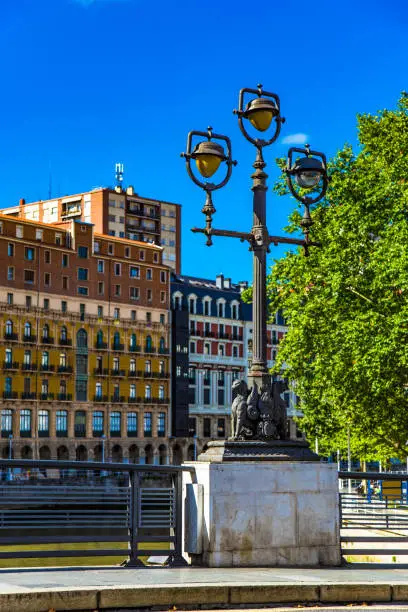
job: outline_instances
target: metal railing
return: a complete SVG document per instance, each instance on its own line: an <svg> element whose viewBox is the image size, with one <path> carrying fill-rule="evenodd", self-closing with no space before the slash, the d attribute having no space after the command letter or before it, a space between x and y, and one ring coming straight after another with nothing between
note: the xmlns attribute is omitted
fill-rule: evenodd
<svg viewBox="0 0 408 612"><path fill-rule="evenodd" d="M192 467L146 465L55 460L0 460L0 559L107 556L123 557L123 566L145 566L140 557L151 556L166 556L168 566L187 566L182 554L182 471L195 472ZM93 548L34 550L33 546L47 544L63 544L97 543ZM17 545L26 547L17 551L9 549Z"/></svg>
<svg viewBox="0 0 408 612"><path fill-rule="evenodd" d="M346 556L392 556L395 560L398 555L408 556L408 473L392 473L344 471L339 471L339 480L351 481L353 485L353 491L340 492L340 524L342 531L341 538L342 554ZM406 544L406 548L398 547Z"/></svg>

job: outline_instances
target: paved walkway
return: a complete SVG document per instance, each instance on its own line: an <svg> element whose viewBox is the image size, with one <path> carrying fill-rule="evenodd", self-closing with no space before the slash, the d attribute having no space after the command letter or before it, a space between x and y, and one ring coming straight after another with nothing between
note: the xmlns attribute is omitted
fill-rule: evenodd
<svg viewBox="0 0 408 612"><path fill-rule="evenodd" d="M53 608L57 610L102 610L108 608L124 608L133 609L156 606L184 608L182 606L223 606L267 604L279 603L332 602L408 602L408 569L381 569L369 567L350 567L330 569L242 568L223 569L201 568L139 568L99 568L51 568L0 570L0 612L42 612Z"/></svg>

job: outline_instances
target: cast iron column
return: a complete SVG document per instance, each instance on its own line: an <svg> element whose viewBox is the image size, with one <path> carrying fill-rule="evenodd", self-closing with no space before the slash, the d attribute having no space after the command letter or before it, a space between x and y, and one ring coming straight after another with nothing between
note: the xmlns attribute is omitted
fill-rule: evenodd
<svg viewBox="0 0 408 612"><path fill-rule="evenodd" d="M268 251L269 236L266 224L266 193L267 189L266 180L268 176L264 171L266 165L262 156L262 149L258 148L256 160L253 166L255 170L252 176L253 182L253 225L252 229L253 239L253 329L252 365L249 372L248 383L251 388L256 381L259 391L270 379L267 366L267 312L266 289L266 255Z"/></svg>

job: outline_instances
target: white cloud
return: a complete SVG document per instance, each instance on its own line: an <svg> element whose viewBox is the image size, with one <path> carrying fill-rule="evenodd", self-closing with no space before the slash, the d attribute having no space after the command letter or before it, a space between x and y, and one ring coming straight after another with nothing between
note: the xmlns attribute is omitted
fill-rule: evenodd
<svg viewBox="0 0 408 612"><path fill-rule="evenodd" d="M282 144L291 144L295 145L297 144L302 145L307 143L308 139L308 135L304 133L296 133L287 136L282 139Z"/></svg>

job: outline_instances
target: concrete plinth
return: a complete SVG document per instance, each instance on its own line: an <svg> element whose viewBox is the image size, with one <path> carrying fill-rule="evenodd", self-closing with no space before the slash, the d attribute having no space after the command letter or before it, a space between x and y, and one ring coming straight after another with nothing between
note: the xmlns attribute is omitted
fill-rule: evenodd
<svg viewBox="0 0 408 612"><path fill-rule="evenodd" d="M190 473L184 473L185 509L185 554L192 564L210 567L269 566L338 566L341 562L337 465L310 461L261 461L217 462L213 460L191 462L196 471L195 479Z"/></svg>

